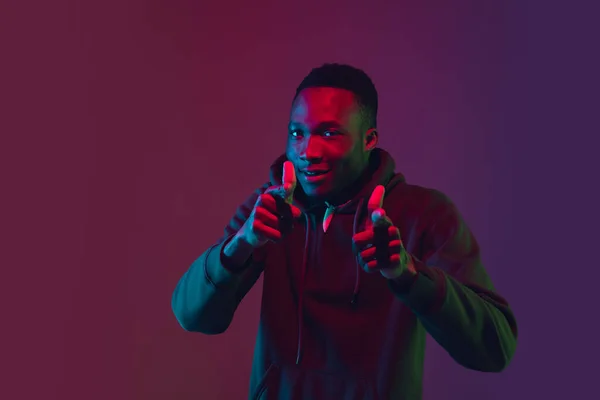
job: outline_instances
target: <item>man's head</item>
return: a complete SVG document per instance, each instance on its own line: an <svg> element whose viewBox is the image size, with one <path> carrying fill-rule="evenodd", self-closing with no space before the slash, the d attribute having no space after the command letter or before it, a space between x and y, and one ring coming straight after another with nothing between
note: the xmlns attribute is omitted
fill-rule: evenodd
<svg viewBox="0 0 600 400"><path fill-rule="evenodd" d="M307 196L330 202L337 197L356 181L367 167L370 153L377 143L376 121L378 104L377 92L370 78L362 71L349 65L335 64L326 64L312 70L304 79L298 87L291 108L286 156L294 165L298 176L298 180Z"/></svg>

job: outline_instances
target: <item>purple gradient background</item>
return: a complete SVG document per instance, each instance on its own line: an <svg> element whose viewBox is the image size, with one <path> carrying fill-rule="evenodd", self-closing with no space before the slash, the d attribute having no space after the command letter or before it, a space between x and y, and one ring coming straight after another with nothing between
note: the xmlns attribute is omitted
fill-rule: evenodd
<svg viewBox="0 0 600 400"><path fill-rule="evenodd" d="M245 299L227 333L212 337L183 332L170 312L170 294L183 271L219 235L237 205L267 177L268 164L283 151L288 110L293 90L310 68L327 61L350 62L369 71L379 89L381 146L389 150L410 182L441 189L455 201L481 243L486 266L500 292L510 300L519 321L520 337L516 356L507 371L497 375L472 372L456 365L433 341L429 341L425 375L425 400L590 399L598 395L598 269L597 160L598 108L596 12L568 2L561 6L539 1L419 1L371 6L364 1L286 3L280 2L208 2L176 0L35 1L6 0L0 4L0 132L2 308L0 398L10 400L245 399L260 301L260 283Z"/></svg>

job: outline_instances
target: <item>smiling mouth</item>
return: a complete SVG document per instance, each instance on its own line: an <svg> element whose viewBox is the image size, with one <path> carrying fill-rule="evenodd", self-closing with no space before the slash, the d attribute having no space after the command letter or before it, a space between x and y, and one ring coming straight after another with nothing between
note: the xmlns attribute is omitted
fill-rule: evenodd
<svg viewBox="0 0 600 400"><path fill-rule="evenodd" d="M309 177L314 177L323 175L329 172L329 170L323 170L319 171L303 171L304 174Z"/></svg>

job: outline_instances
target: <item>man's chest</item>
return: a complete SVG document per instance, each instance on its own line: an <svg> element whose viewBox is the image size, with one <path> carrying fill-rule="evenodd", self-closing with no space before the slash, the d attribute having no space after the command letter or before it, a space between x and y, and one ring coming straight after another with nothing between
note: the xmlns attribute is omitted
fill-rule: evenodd
<svg viewBox="0 0 600 400"><path fill-rule="evenodd" d="M289 281L291 290L296 293L302 292L306 300L311 299L321 303L348 304L356 293L360 295L363 306L365 299L372 299L373 307L377 306L377 298L388 297L389 290L386 279L378 273L370 273L360 269L354 249L352 238L355 230L361 230L363 225L355 221L354 214L334 215L326 232L322 229L322 222L318 217L312 216L308 224L298 224L282 242L272 247L270 256L266 259L265 276L266 281L275 284ZM399 226L407 235L411 232L408 226L404 227ZM411 243L416 241L408 238Z"/></svg>

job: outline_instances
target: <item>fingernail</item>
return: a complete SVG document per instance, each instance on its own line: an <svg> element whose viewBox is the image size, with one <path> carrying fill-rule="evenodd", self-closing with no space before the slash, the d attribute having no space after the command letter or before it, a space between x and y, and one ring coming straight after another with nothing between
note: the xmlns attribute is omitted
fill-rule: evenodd
<svg viewBox="0 0 600 400"><path fill-rule="evenodd" d="M373 218L378 219L382 218L383 216L383 212L381 210L378 210L374 211L372 215L373 215Z"/></svg>

